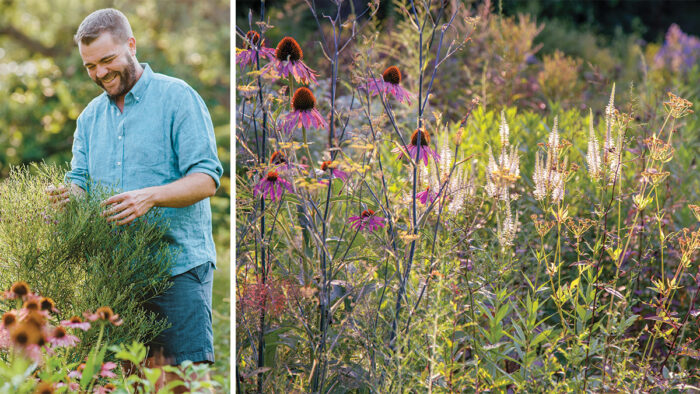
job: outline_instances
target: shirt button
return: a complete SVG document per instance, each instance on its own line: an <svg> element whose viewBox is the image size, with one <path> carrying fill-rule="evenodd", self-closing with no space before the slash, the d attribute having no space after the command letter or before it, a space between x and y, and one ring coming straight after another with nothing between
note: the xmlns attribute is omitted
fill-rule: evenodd
<svg viewBox="0 0 700 394"><path fill-rule="evenodd" d="M120 136L119 134L118 139L121 140L122 138L121 134Z"/></svg>
<svg viewBox="0 0 700 394"><path fill-rule="evenodd" d="M120 166L121 166L121 161L117 162L117 165Z"/></svg>

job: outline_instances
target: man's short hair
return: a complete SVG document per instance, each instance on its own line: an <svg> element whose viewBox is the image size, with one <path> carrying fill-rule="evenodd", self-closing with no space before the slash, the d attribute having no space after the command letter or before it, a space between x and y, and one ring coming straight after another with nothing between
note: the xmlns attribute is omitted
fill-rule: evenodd
<svg viewBox="0 0 700 394"><path fill-rule="evenodd" d="M111 8L106 8L95 11L86 17L81 23L74 37L75 43L88 45L98 38L105 31L110 32L115 39L122 42L126 42L133 34L128 20L124 14L118 10Z"/></svg>

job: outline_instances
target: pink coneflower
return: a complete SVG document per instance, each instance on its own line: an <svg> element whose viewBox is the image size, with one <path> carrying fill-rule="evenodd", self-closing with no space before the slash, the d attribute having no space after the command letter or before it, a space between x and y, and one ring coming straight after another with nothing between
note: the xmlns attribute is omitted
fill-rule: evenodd
<svg viewBox="0 0 700 394"><path fill-rule="evenodd" d="M30 289L27 283L22 281L17 282L13 283L10 290L3 293L3 298L10 300L11 299L15 299L19 298L24 299L25 297L32 296Z"/></svg>
<svg viewBox="0 0 700 394"><path fill-rule="evenodd" d="M304 64L303 60L303 53L297 41L290 37L285 37L278 44L275 51L275 56L269 64L265 66L265 70L269 70L273 69L282 78L287 78L291 74L295 80L303 84L316 83L316 72Z"/></svg>
<svg viewBox="0 0 700 394"><path fill-rule="evenodd" d="M74 379L81 379L82 377L82 373L86 365L85 363L81 363L77 368L77 369L68 373L68 377Z"/></svg>
<svg viewBox="0 0 700 394"><path fill-rule="evenodd" d="M117 364L113 362L107 362L102 364L101 369L99 373L99 376L107 378L114 378L118 376L112 371L115 367L116 369Z"/></svg>
<svg viewBox="0 0 700 394"><path fill-rule="evenodd" d="M402 104L405 100L410 106L411 102L411 94L402 87L400 85L402 77L400 70L395 66L389 66L383 73L381 78L369 78L365 84L361 87L369 92L372 97L380 93L385 95L389 94L396 98Z"/></svg>
<svg viewBox="0 0 700 394"><path fill-rule="evenodd" d="M7 311L9 312L6 312L2 315L2 319L0 323L0 329L2 328L7 329L18 321L17 313L13 311Z"/></svg>
<svg viewBox="0 0 700 394"><path fill-rule="evenodd" d="M72 319L60 321L60 324L66 327L71 328L75 328L80 329L84 331L88 331L91 325L89 322L83 322L81 318L77 316L74 316L70 318Z"/></svg>
<svg viewBox="0 0 700 394"><path fill-rule="evenodd" d="M429 147L430 140L430 136L426 129L420 130L418 129L412 133L410 144L407 146L409 155L412 159L416 158L417 146L420 140L421 147L420 148L420 156L418 162L422 159L425 165L428 166L428 156L432 156L435 160L439 160L440 156L434 150ZM399 153L398 159L402 158L405 152L398 146L391 151L395 153Z"/></svg>
<svg viewBox="0 0 700 394"><path fill-rule="evenodd" d="M353 216L348 219L348 223L350 223L352 228L360 231L366 229L370 231L374 231L380 227L384 228L384 218L378 217L375 216L375 212L371 209L367 209L362 212L359 216Z"/></svg>
<svg viewBox="0 0 700 394"><path fill-rule="evenodd" d="M94 390L94 394L104 394L113 392L116 388L115 384L109 383L108 383L103 386L96 386Z"/></svg>
<svg viewBox="0 0 700 394"><path fill-rule="evenodd" d="M275 171L281 172L285 172L295 168L302 169L306 169L307 166L303 164L293 163L289 161L284 153L280 151L274 151L270 157L269 163L273 167Z"/></svg>
<svg viewBox="0 0 700 394"><path fill-rule="evenodd" d="M274 171L269 171L266 176L262 178L254 188L254 197L260 194L264 197L266 196L272 201L280 200L285 188L288 192L293 192L290 183L284 179L280 177L278 172Z"/></svg>
<svg viewBox="0 0 700 394"><path fill-rule="evenodd" d="M86 319L92 322L99 320L106 321L111 323L115 326L119 326L123 323L118 314L114 314L113 310L108 306L104 306L97 309L94 314L89 311L83 313Z"/></svg>
<svg viewBox="0 0 700 394"><path fill-rule="evenodd" d="M295 92L292 98L292 111L284 117L282 128L288 134L300 126L307 129L314 128L318 129L327 127L327 122L321 115L316 108L316 101L312 92L307 87L300 87Z"/></svg>
<svg viewBox="0 0 700 394"><path fill-rule="evenodd" d="M58 313L58 311L55 305L55 303L51 298L47 297L42 297L40 300L40 307L42 311L52 312L54 313Z"/></svg>
<svg viewBox="0 0 700 394"><path fill-rule="evenodd" d="M53 329L48 337L48 342L52 344L56 347L72 347L76 345L80 340L75 336L68 334L64 326L58 326Z"/></svg>
<svg viewBox="0 0 700 394"><path fill-rule="evenodd" d="M416 196L423 205L426 205L433 202L437 199L438 193L432 191L430 186L428 186L425 190L416 194Z"/></svg>
<svg viewBox="0 0 700 394"><path fill-rule="evenodd" d="M265 47L265 43L264 39L259 45L260 37L259 33L252 31L248 31L246 34L246 40L243 50L237 50L235 62L240 65L241 69L243 69L249 64L254 64L256 61L256 54L259 54L259 58L266 58L270 61L273 61L275 57L275 50L271 48Z"/></svg>
<svg viewBox="0 0 700 394"><path fill-rule="evenodd" d="M347 173L339 169L339 164L336 162L328 160L330 161L323 161L321 164L321 174L328 174L328 179L340 179L344 182L347 181L348 177ZM326 184L327 180L321 180L320 183Z"/></svg>

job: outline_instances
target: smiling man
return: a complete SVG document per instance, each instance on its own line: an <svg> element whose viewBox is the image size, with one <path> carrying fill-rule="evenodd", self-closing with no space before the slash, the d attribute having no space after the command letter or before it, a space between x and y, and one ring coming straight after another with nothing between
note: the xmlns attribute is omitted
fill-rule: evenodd
<svg viewBox="0 0 700 394"><path fill-rule="evenodd" d="M177 365L186 360L209 363L214 362L211 312L212 278L216 258L212 232L209 197L216 193L223 170L218 158L211 118L202 98L188 85L181 80L153 72L148 64L138 62L136 58L136 42L127 18L117 9L103 9L86 16L74 37L84 65L91 79L105 91L87 106L78 119L73 143L71 169L65 176L70 186L51 189L52 200L64 203L70 196L90 192L90 185L95 183L115 188L120 192L104 201L104 218L118 225L129 224L152 209L159 209L169 224L166 236L176 257L171 272L173 285L166 293L153 301L151 308L172 325L151 343L151 367L166 364Z"/></svg>

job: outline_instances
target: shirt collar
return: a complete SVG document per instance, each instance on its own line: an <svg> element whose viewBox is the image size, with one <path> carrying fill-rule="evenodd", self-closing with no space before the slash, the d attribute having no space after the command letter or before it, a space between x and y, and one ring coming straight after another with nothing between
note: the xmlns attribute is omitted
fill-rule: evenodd
<svg viewBox="0 0 700 394"><path fill-rule="evenodd" d="M140 63L143 68L142 75L126 95L127 96L131 95L134 100L139 101L144 95L147 87L151 80L153 76L153 72L150 67L148 63Z"/></svg>

